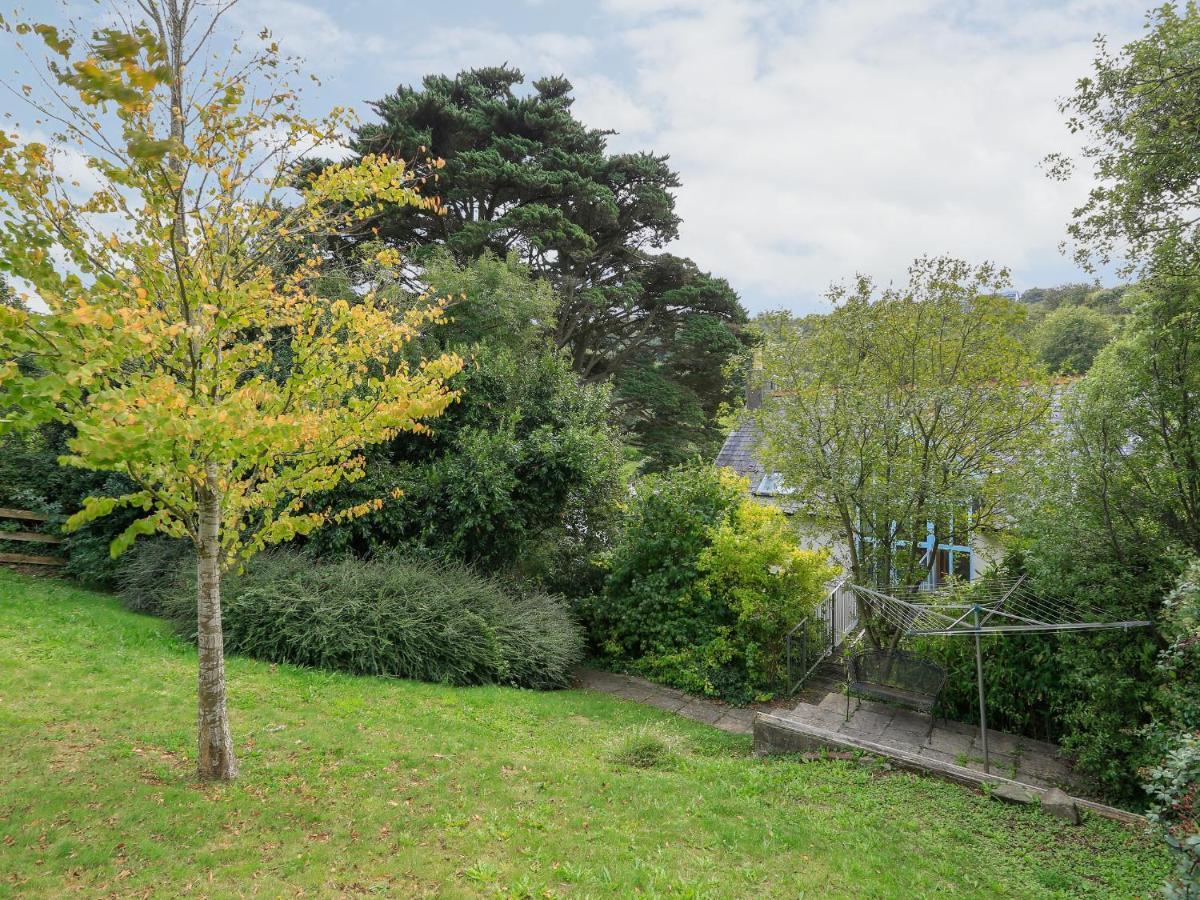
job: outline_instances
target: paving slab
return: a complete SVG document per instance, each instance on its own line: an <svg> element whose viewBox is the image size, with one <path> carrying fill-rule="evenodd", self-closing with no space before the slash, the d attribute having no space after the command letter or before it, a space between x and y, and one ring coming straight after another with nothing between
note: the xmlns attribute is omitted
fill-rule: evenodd
<svg viewBox="0 0 1200 900"><path fill-rule="evenodd" d="M880 737L892 722L892 716L867 710L862 710L852 714L849 722L845 722L838 728L838 732L858 734L868 737L875 738Z"/></svg>
<svg viewBox="0 0 1200 900"><path fill-rule="evenodd" d="M815 706L823 710L836 711L840 713L844 716L846 705L845 695L835 692L828 692ZM853 708L853 701L850 706Z"/></svg>
<svg viewBox="0 0 1200 900"><path fill-rule="evenodd" d="M668 712L679 712L691 702L687 697L677 697L665 694L661 695L652 693L642 698L642 702Z"/></svg>
<svg viewBox="0 0 1200 900"><path fill-rule="evenodd" d="M792 717L761 711L754 720L754 749L758 755L799 754L807 759L829 752L869 753L886 759L897 768L936 776L955 783L978 789L987 787L993 790L1006 786L1011 791L1018 791L1037 800L1047 791L1047 787L1016 781L994 771L988 774L941 759L936 751L915 755L902 750L853 736L821 729ZM1081 798L1071 798L1077 808L1138 828L1148 827L1145 817Z"/></svg>
<svg viewBox="0 0 1200 900"><path fill-rule="evenodd" d="M693 700L676 711L684 717L710 724L714 724L726 714L728 708L708 701L700 700Z"/></svg>
<svg viewBox="0 0 1200 900"><path fill-rule="evenodd" d="M835 731L839 729L845 725L844 714L812 706L809 711L794 711L793 715L820 727Z"/></svg>
<svg viewBox="0 0 1200 900"><path fill-rule="evenodd" d="M741 734L751 734L753 730L753 722L756 714L754 710L741 708L732 708L713 723L716 728L732 733Z"/></svg>
<svg viewBox="0 0 1200 900"><path fill-rule="evenodd" d="M930 718L924 714L900 707L868 700L852 700L850 721L845 721L845 696L832 691L815 703L801 703L786 717L854 739L868 740L920 757L927 757L939 763L965 767L979 771L983 770L983 752L978 728L967 724L937 718L930 734ZM1071 783L1070 768L1056 747L1047 743L989 730L989 751L992 771L1042 788Z"/></svg>
<svg viewBox="0 0 1200 900"><path fill-rule="evenodd" d="M866 741L934 764L982 772L982 751L977 727L938 718L928 739L930 719L922 714L891 705L866 700L852 702L849 722L845 718L845 696L832 690L814 703L802 702L786 712L775 709L773 714L854 741ZM748 734L753 732L756 709L731 707L718 701L698 697L633 676L582 669L579 678L582 687L604 692L708 724L730 733ZM1075 783L1068 763L1053 744L988 730L992 773L1040 788L1071 787Z"/></svg>
<svg viewBox="0 0 1200 900"><path fill-rule="evenodd" d="M970 754L974 749L974 737L970 735L964 735L944 730L939 725L935 725L930 745L941 752L957 755Z"/></svg>

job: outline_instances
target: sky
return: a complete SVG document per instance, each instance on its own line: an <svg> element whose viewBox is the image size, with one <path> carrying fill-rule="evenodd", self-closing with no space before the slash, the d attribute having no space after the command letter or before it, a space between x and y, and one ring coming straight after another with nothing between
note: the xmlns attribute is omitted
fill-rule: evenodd
<svg viewBox="0 0 1200 900"><path fill-rule="evenodd" d="M1078 149L1056 104L1089 69L1097 33L1119 46L1141 32L1145 13L1140 0L441 0L433 4L389 0L239 0L225 27L252 35L267 27L285 51L303 56L322 84L305 94L313 114L344 104L371 118L367 102L427 75L507 62L532 78L563 74L575 84L576 114L590 126L614 130L612 150L667 153L682 182L676 201L683 223L671 251L692 257L703 269L727 278L751 312L784 308L804 312L824 309L828 285L867 273L881 283L902 282L908 264L919 255L945 254L1007 266L1018 289L1096 278L1078 270L1060 248L1072 210L1087 193L1087 173L1066 184L1049 181L1039 165L1046 153ZM1102 283L1116 283L1110 272L1099 272Z"/></svg>

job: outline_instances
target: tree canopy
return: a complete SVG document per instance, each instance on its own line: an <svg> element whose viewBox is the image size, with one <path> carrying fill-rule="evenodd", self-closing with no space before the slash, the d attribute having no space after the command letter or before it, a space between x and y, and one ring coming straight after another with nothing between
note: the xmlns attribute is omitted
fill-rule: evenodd
<svg viewBox="0 0 1200 900"><path fill-rule="evenodd" d="M934 561L920 546L932 521L939 542L994 520L1005 494L1005 477L1037 443L1038 427L1049 409L1049 395L1040 369L1016 334L1024 310L998 293L1007 284L1005 273L989 265L973 267L956 259L920 259L912 266L908 285L879 291L868 278L830 292L835 309L779 331L763 348L763 378L770 387L757 414L764 466L781 474L790 489L789 501L839 535L857 582L918 584Z"/></svg>
<svg viewBox="0 0 1200 900"><path fill-rule="evenodd" d="M1200 10L1193 1L1181 6L1168 2L1148 12L1144 35L1114 53L1103 36L1098 37L1092 75L1077 80L1074 92L1060 103L1070 130L1085 137L1082 159L1094 170L1093 186L1068 229L1076 244L1076 260L1086 267L1122 258L1125 270L1159 268L1166 274L1183 274L1200 268L1200 222L1194 214L1200 203L1200 155L1197 151L1196 109L1200 106ZM1076 167L1069 155L1055 154L1048 158L1050 176L1069 178Z"/></svg>
<svg viewBox="0 0 1200 900"><path fill-rule="evenodd" d="M1080 454L1089 465L1089 478L1076 480L1101 492L1095 502L1108 519L1104 533L1114 535L1118 517L1131 534L1151 522L1163 530L1158 538L1200 554L1200 400L1200 366L1196 365L1197 337L1200 333L1200 294L1191 278L1158 278L1142 285L1130 296L1130 316L1120 337L1101 352L1088 376L1072 395L1075 409L1073 434ZM1119 557L1125 550L1115 538L1111 550Z"/></svg>
<svg viewBox="0 0 1200 900"><path fill-rule="evenodd" d="M1053 311L1038 325L1033 334L1033 342L1040 358L1053 372L1068 375L1085 373L1090 369L1098 353L1112 339L1114 324L1112 318L1091 308L1080 306L1063 306Z"/></svg>
<svg viewBox="0 0 1200 900"><path fill-rule="evenodd" d="M425 78L420 88L403 86L371 105L380 119L357 128L352 146L363 156L380 153L409 159L429 152L446 161L432 186L442 200L438 211L397 204L372 221L370 234L419 257L431 247L444 246L460 264L489 251L501 257L513 252L537 276L547 278L561 297L553 323L546 325L556 344L567 351L575 372L585 381L615 380L619 406L632 439L658 469L684 458L713 456L721 438L713 420L720 405L732 400L737 389L723 374L728 359L740 349L740 327L747 317L729 283L700 270L693 262L660 251L678 232L673 191L680 183L664 155L608 152L606 131L587 127L572 114L571 84L564 78L541 78L523 92L524 76L515 68L493 67Z"/></svg>
<svg viewBox="0 0 1200 900"><path fill-rule="evenodd" d="M380 249L365 264L376 287L332 302L316 290L326 263L316 244L353 227L380 204L437 206L416 193L414 172L402 161L378 155L311 174L300 197L291 192L298 163L315 146L336 138L349 124L340 109L321 121L303 117L274 44L210 67L189 69L224 10L160 0L143 0L141 25L101 29L86 39L45 25L16 24L16 39L39 41L47 56L48 97L30 99L39 114L62 125L51 144L0 134L0 269L37 296L46 313L0 305L0 430L63 421L74 428L61 462L84 469L122 473L135 488L117 496L91 496L67 524L73 528L124 507L142 512L114 543L113 553L155 531L193 540L197 551L197 634L200 652L198 769L202 777L229 779L237 773L226 709L220 597L220 576L263 547L376 507L380 497L340 510L312 504L313 496L364 474L360 447L426 427L455 396L445 383L462 365L458 356L443 353L413 366L401 351L425 326L444 317L442 303L394 305L386 287L400 266L396 250ZM59 164L67 149L84 157L95 184L73 184Z"/></svg>
<svg viewBox="0 0 1200 900"><path fill-rule="evenodd" d="M337 506L358 503L400 486L405 500L313 535L309 546L323 555L351 550L368 556L399 545L471 563L492 572L516 573L550 582L555 589L573 595L584 593L599 571L588 564L589 553L603 548L620 494L621 445L611 418L609 386L581 383L539 324L553 317L557 297L546 282L533 279L516 258L498 259L489 252L461 267L443 252L428 259L423 276L437 295L453 298L444 324L415 340L408 351L417 359L449 351L465 358L464 368L451 382L460 395L429 434L402 434L368 451L367 477L336 492Z"/></svg>

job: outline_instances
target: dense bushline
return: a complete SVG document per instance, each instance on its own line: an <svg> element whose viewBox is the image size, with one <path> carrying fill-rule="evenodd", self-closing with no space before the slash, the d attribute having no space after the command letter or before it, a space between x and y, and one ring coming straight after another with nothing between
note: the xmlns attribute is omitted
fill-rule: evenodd
<svg viewBox="0 0 1200 900"><path fill-rule="evenodd" d="M1165 759L1197 723L1176 713L1170 677L1159 660L1174 631L1162 604L1200 546L1200 367L1196 363L1196 335L1200 333L1200 292L1189 278L1160 277L1144 281L1123 296L1129 312L1115 340L1102 349L1085 378L1061 389L1056 443L1013 511L1018 528L1006 565L1012 574L1025 573L1034 592L1061 605L1096 608L1109 621L1147 620L1151 628L1045 637L1021 636L987 641L988 703L996 726L1059 742L1074 758L1078 771L1092 779L1109 798L1137 806L1146 804L1145 773ZM976 706L970 690L973 665L967 648L946 643L937 651L952 669L946 704L950 714L971 714ZM1198 693L1193 669L1182 680L1193 695Z"/></svg>
<svg viewBox="0 0 1200 900"><path fill-rule="evenodd" d="M410 348L414 360L450 350L467 360L453 384L461 396L424 434L404 434L367 450L366 477L344 486L321 500L335 509L403 492L366 516L323 528L306 540L306 551L329 559L349 553L366 556L402 548L520 577L559 593L580 594L596 587L599 575L590 558L605 545L615 520L621 487L622 450L607 385L581 384L566 355L547 342L543 324L554 315L558 300L546 281L535 279L513 256L506 259L488 253L461 266L442 253L426 258L423 271L430 292L453 298L449 323L420 336Z"/></svg>
<svg viewBox="0 0 1200 900"><path fill-rule="evenodd" d="M320 564L298 552L282 550L262 555L243 574L229 577L223 586L223 624L226 650L256 658L363 674L390 676L461 685L497 683L544 689L565 686L582 655L583 635L563 600L544 593L524 590L481 576L461 566L393 555L367 560L349 558ZM178 542L152 541L137 547L123 572L121 597L131 609L163 615L186 637L195 635L194 566L188 547Z"/></svg>
<svg viewBox="0 0 1200 900"><path fill-rule="evenodd" d="M69 426L52 423L27 432L11 432L0 436L0 506L29 510L50 515L52 519L38 530L59 536L62 523L82 506L84 499L91 495L119 495L131 489L131 483L120 474L86 471L59 465L57 458L68 451L68 442L74 431ZM109 589L115 586L119 563L111 557L109 549L112 540L141 515L141 511L125 509L89 524L65 537L65 544L54 550L67 559L64 573L88 585ZM30 553L30 545L0 544L0 551ZM12 521L12 531L27 527Z"/></svg>
<svg viewBox="0 0 1200 900"><path fill-rule="evenodd" d="M781 687L783 644L785 632L814 608L824 584L835 572L825 553L803 550L781 510L748 500L746 482L727 471L707 466L677 469L639 481L622 534L610 555L608 577L601 593L582 604L595 649L610 662L695 693L709 694L737 703L766 698Z"/></svg>

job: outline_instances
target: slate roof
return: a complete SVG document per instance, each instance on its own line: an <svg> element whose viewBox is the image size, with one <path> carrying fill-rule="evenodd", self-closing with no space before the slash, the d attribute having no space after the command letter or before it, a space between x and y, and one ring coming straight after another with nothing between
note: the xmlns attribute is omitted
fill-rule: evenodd
<svg viewBox="0 0 1200 900"><path fill-rule="evenodd" d="M749 479L753 491L766 473L764 468L755 457L754 450L758 438L756 429L752 422L747 421L743 423L727 437L716 459L716 466L730 468L740 475Z"/></svg>

